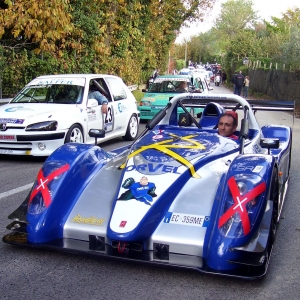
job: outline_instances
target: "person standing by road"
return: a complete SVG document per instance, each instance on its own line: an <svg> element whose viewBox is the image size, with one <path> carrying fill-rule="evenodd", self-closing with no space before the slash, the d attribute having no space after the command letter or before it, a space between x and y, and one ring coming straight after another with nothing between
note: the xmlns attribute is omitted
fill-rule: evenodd
<svg viewBox="0 0 300 300"><path fill-rule="evenodd" d="M238 94L236 92L236 78L237 74L236 73L232 76L231 81L233 85L233 88L234 94Z"/></svg>
<svg viewBox="0 0 300 300"><path fill-rule="evenodd" d="M225 70L224 69L222 76L222 83L225 84L227 79L227 74Z"/></svg>
<svg viewBox="0 0 300 300"><path fill-rule="evenodd" d="M243 95L244 98L247 98L248 96L249 85L250 81L249 76L245 76L244 82Z"/></svg>
<svg viewBox="0 0 300 300"><path fill-rule="evenodd" d="M242 89L244 81L244 75L243 77L242 71L238 71L240 72L235 76L235 94L239 95L240 97Z"/></svg>

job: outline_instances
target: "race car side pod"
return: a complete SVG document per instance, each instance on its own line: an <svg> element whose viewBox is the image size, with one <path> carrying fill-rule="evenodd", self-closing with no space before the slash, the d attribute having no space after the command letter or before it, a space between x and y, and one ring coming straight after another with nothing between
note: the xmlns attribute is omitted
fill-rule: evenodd
<svg viewBox="0 0 300 300"><path fill-rule="evenodd" d="M247 106L245 106L244 109L245 110L244 117L241 121L240 139L241 140L240 145L240 154L244 154L244 146L245 140L248 136L249 128L249 123L248 119L249 107Z"/></svg>

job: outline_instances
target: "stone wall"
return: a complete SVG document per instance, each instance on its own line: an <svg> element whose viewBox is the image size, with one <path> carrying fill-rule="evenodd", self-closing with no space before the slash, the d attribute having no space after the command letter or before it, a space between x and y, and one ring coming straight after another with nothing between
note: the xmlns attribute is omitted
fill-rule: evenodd
<svg viewBox="0 0 300 300"><path fill-rule="evenodd" d="M249 88L256 92L262 93L270 97L275 100L291 100L295 101L297 106L300 106L300 76L299 72L290 72L275 70L268 70L270 71L262 70L249 70L250 86Z"/></svg>

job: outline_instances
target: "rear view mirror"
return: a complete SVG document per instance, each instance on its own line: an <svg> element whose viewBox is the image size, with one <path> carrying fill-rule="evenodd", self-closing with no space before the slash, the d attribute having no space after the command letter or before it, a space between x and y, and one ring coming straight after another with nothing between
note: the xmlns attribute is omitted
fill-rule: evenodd
<svg viewBox="0 0 300 300"><path fill-rule="evenodd" d="M89 131L89 135L90 137L94 137L95 139L95 145L97 145L97 138L104 138L105 136L105 130L97 129L90 129Z"/></svg>

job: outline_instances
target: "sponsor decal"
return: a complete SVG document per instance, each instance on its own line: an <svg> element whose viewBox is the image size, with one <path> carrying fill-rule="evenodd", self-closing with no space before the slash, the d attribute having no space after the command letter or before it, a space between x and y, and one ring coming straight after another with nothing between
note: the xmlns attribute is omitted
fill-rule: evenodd
<svg viewBox="0 0 300 300"><path fill-rule="evenodd" d="M146 176L142 176L139 182L135 182L135 181L132 177L128 178L123 182L122 187L123 188L127 190L122 194L120 196L117 200L121 200L125 201L133 199L137 199L136 200L144 203L151 206L151 202L153 202L153 197L154 197L158 196L155 194L156 187L154 183L148 181L148 179Z"/></svg>
<svg viewBox="0 0 300 300"><path fill-rule="evenodd" d="M16 140L16 137L13 135L0 135L0 140Z"/></svg>
<svg viewBox="0 0 300 300"><path fill-rule="evenodd" d="M263 166L256 166L253 170L253 172L259 173L263 168Z"/></svg>
<svg viewBox="0 0 300 300"><path fill-rule="evenodd" d="M210 217L208 216L197 215L191 214L187 214L171 212L167 212L164 218L164 223L176 224L181 225L193 226L200 227L208 227L210 219Z"/></svg>
<svg viewBox="0 0 300 300"><path fill-rule="evenodd" d="M163 138L163 135L156 135L151 138L154 140L158 140Z"/></svg>
<svg viewBox="0 0 300 300"><path fill-rule="evenodd" d="M179 77L178 78L174 77L176 78L172 77L169 78L165 77L161 78L157 77L155 80L155 82L173 81L183 81L190 82L190 79L189 78L185 78Z"/></svg>
<svg viewBox="0 0 300 300"><path fill-rule="evenodd" d="M45 206L48 207L51 203L51 194L48 187L49 183L53 180L58 176L69 170L70 166L66 164L61 167L55 170L46 177L45 178L42 169L39 171L36 182L35 187L31 194L28 202L28 206L29 206L35 196L40 192L42 193L43 198Z"/></svg>
<svg viewBox="0 0 300 300"><path fill-rule="evenodd" d="M78 215L74 217L71 221L73 223L84 224L91 225L102 226L106 218L97 218L93 216L89 217L81 217L81 216L79 213Z"/></svg>
<svg viewBox="0 0 300 300"><path fill-rule="evenodd" d="M17 106L19 107L12 107L5 109L5 112L9 112L24 111L32 111L34 110L30 108L26 108L22 106Z"/></svg>
<svg viewBox="0 0 300 300"><path fill-rule="evenodd" d="M222 227L223 225L237 213L238 213L241 219L244 233L246 236L250 231L250 222L247 210L246 205L266 190L266 186L265 182L263 182L250 191L246 195L241 195L238 186L233 176L228 181L228 185L231 192L234 203L220 218L218 224L218 228Z"/></svg>
<svg viewBox="0 0 300 300"><path fill-rule="evenodd" d="M118 103L118 109L120 113L122 112L121 103Z"/></svg>
<svg viewBox="0 0 300 300"><path fill-rule="evenodd" d="M40 85L59 84L73 85L73 80L69 79L64 79L60 78L62 79L49 79L39 80L37 84Z"/></svg>
<svg viewBox="0 0 300 300"><path fill-rule="evenodd" d="M125 228L125 227L127 223L127 221L121 221L120 225L118 226L124 228Z"/></svg>
<svg viewBox="0 0 300 300"><path fill-rule="evenodd" d="M121 114L125 109L126 111L126 107L123 103L119 102L118 105L118 110Z"/></svg>
<svg viewBox="0 0 300 300"><path fill-rule="evenodd" d="M0 118L0 123L6 123L19 124L23 124L25 120L23 119L6 118Z"/></svg>
<svg viewBox="0 0 300 300"><path fill-rule="evenodd" d="M254 153L261 153L261 147L260 149L259 145L255 144L255 146L254 144L252 148Z"/></svg>
<svg viewBox="0 0 300 300"><path fill-rule="evenodd" d="M164 130L156 130L152 132L155 134L152 138L154 141L157 140L162 139L164 136L162 134Z"/></svg>
<svg viewBox="0 0 300 300"><path fill-rule="evenodd" d="M134 151L128 155L127 160L146 150L152 149L164 153L188 168L194 178L201 178L196 172L192 163L180 155L170 149L187 149L206 150L205 146L191 138L198 136L198 134L189 135L185 136L180 136L173 134L167 133L173 138L145 146L141 146L139 149ZM183 144L174 144L174 141L179 142L180 140L186 142ZM125 168L127 161L119 167L122 169Z"/></svg>
<svg viewBox="0 0 300 300"><path fill-rule="evenodd" d="M134 171L135 170L142 173L144 172L151 173L159 173L159 174L163 173L167 173L182 174L178 172L178 168L180 167L174 167L176 166L161 164L163 163L158 164L148 163L149 164L131 165L127 166L126 168L126 172Z"/></svg>
<svg viewBox="0 0 300 300"><path fill-rule="evenodd" d="M244 172L248 170L249 171L253 171L254 167L252 166L245 166L244 164L240 163L239 163L233 167L237 168L236 169L236 171L239 171Z"/></svg>

